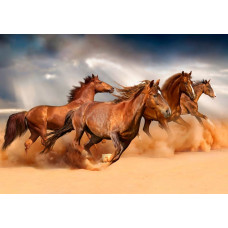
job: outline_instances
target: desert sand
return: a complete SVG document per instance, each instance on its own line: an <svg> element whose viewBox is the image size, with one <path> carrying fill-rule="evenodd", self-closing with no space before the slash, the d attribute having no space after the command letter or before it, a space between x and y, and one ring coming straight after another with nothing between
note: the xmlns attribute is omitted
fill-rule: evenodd
<svg viewBox="0 0 228 228"><path fill-rule="evenodd" d="M198 152L189 152L179 153L170 158L154 158L142 156L140 157L125 157L115 164L101 171L92 171L80 169L57 168L45 169L30 167L10 167L0 168L0 193L228 193L228 150L222 151Z"/></svg>
<svg viewBox="0 0 228 228"><path fill-rule="evenodd" d="M140 134L141 138L135 138L129 147L124 153L120 160L112 165L99 171L93 171L80 168L80 162L77 164L79 168L70 169L70 166L65 164L61 158L62 153L68 153L68 148L73 138L74 133L65 136L57 142L54 148L54 153L47 156L38 154L42 149L39 140L34 144L29 154L25 155L23 148L23 142L28 136L28 134L21 138L16 140L5 152L1 152L0 167L0 193L105 193L211 193L228 193L228 125L227 121L214 121L215 126L207 125L204 129L196 122L192 122L192 126L189 131L175 124L171 125L173 133L171 138L161 129L154 124L151 128L153 135L152 139L148 138L142 131ZM99 159L103 153L109 153L113 151L113 147L111 141L106 141L106 143L101 143L97 148L92 150L95 158ZM2 131L0 141L4 140ZM54 156L55 152L58 156Z"/></svg>

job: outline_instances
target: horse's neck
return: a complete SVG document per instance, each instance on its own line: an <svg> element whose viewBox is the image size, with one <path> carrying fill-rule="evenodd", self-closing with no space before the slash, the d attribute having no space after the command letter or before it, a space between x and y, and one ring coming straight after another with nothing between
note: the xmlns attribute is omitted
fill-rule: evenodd
<svg viewBox="0 0 228 228"><path fill-rule="evenodd" d="M146 94L142 93L141 94L137 96L137 97L130 101L129 100L129 105L128 112L130 111L132 115L131 121L134 121L136 125L137 124L140 122L145 106L146 96Z"/></svg>
<svg viewBox="0 0 228 228"><path fill-rule="evenodd" d="M173 84L168 91L161 90L162 92L163 97L165 98L169 105L172 111L177 107L180 106L180 100L181 94L180 87L179 83L176 82L174 83Z"/></svg>
<svg viewBox="0 0 228 228"><path fill-rule="evenodd" d="M203 92L203 89L201 84L195 86L193 86L194 92L195 90L196 98L194 100L195 102L199 102L198 101Z"/></svg>
<svg viewBox="0 0 228 228"><path fill-rule="evenodd" d="M77 92L76 93L74 97L74 100L68 104L81 102L83 103L91 101L93 101L95 96L95 90L94 85L88 84L89 85L85 85Z"/></svg>

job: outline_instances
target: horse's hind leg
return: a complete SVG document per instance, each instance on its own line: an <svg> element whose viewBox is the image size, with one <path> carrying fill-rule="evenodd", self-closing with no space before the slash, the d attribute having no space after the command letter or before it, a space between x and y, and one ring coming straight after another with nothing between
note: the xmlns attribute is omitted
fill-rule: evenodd
<svg viewBox="0 0 228 228"><path fill-rule="evenodd" d="M45 143L47 138L47 131L46 127L41 127L43 128L39 130L39 131L41 138L41 142L45 147Z"/></svg>
<svg viewBox="0 0 228 228"><path fill-rule="evenodd" d="M92 155L92 154L90 150L91 147L96 144L100 142L101 142L102 138L95 136L97 135L92 134L90 139L89 142L86 143L84 147L87 152L88 152L91 157Z"/></svg>
<svg viewBox="0 0 228 228"><path fill-rule="evenodd" d="M39 134L33 129L29 128L29 129L31 133L31 137L30 135L29 139L26 140L24 144L25 148L25 152L27 155L28 150L31 146L37 139L39 136Z"/></svg>

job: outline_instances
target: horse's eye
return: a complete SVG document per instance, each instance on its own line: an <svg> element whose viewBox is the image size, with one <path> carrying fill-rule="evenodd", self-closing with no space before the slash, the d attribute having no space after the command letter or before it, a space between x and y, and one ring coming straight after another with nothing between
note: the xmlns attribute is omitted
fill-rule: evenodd
<svg viewBox="0 0 228 228"><path fill-rule="evenodd" d="M156 94L152 96L156 97L159 95Z"/></svg>

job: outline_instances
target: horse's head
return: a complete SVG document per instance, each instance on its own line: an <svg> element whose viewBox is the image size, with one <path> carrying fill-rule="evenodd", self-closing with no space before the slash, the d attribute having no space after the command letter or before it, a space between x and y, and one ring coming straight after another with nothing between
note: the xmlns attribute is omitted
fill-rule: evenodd
<svg viewBox="0 0 228 228"><path fill-rule="evenodd" d="M168 118L171 114L171 110L168 104L164 98L163 97L160 90L159 84L160 80L157 80L155 84L153 79L149 84L148 87L148 94L149 94L148 98L146 102L146 107L152 109L153 109L162 113L165 118Z"/></svg>
<svg viewBox="0 0 228 228"><path fill-rule="evenodd" d="M210 80L206 81L208 80L203 80L203 93L204 93L212 98L215 98L216 96L210 84Z"/></svg>
<svg viewBox="0 0 228 228"><path fill-rule="evenodd" d="M195 99L195 95L196 96L193 88L192 85L191 77L192 71L190 73L186 73L183 71L182 70L182 74L180 78L181 82L180 80L180 88L181 92L185 93L188 96L193 100Z"/></svg>
<svg viewBox="0 0 228 228"><path fill-rule="evenodd" d="M92 79L94 83L96 93L105 92L113 93L114 92L114 88L110 85L100 80L99 81L98 75L96 76L95 77L92 73Z"/></svg>

